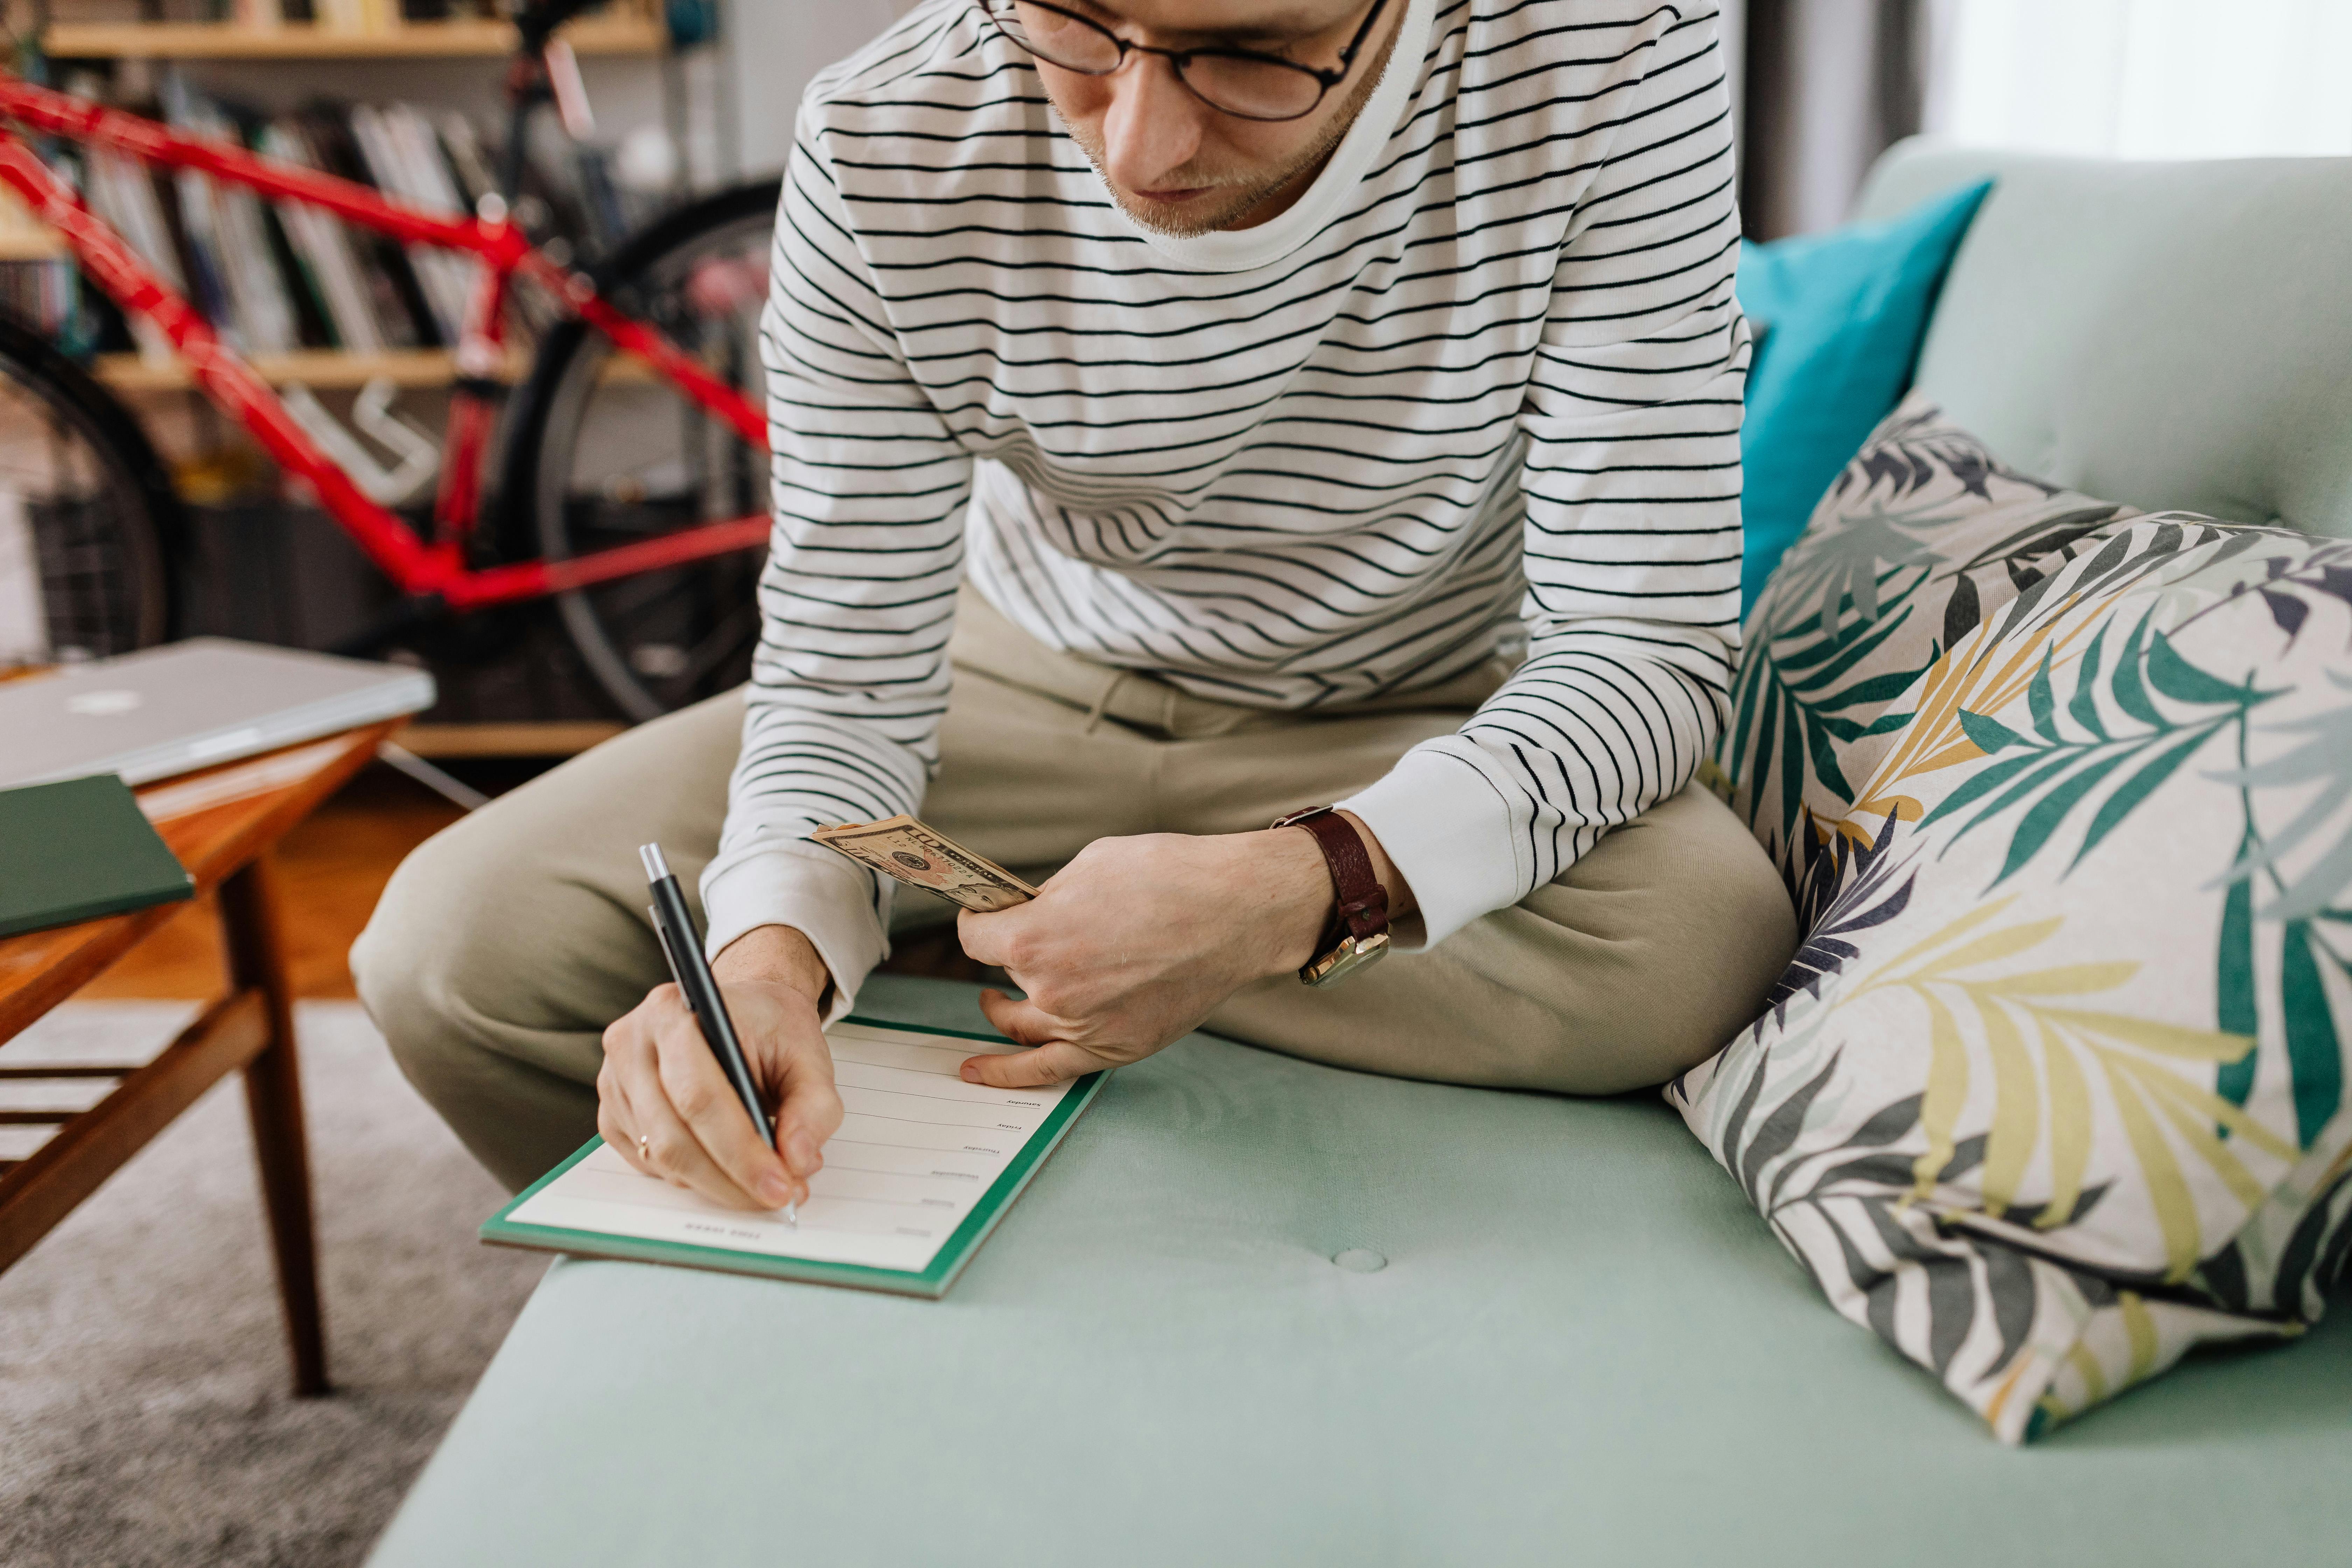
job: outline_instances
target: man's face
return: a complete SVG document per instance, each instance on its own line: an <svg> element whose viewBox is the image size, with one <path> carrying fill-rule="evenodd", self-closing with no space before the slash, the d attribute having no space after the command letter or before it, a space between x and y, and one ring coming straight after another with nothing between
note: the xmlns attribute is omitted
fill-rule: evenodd
<svg viewBox="0 0 2352 1568"><path fill-rule="evenodd" d="M1305 189L1352 122L1381 73L1407 0L1391 0L1346 77L1303 119L1277 122L1254 121L1220 111L1192 94L1163 57L1132 54L1114 75L1088 76L1036 61L1046 92L1068 129L1129 215L1147 227L1180 237L1251 226L1275 216ZM1371 7L1367 0L1056 0L1132 42L1174 50L1215 46L1264 51L1325 70L1339 68L1341 54Z"/></svg>

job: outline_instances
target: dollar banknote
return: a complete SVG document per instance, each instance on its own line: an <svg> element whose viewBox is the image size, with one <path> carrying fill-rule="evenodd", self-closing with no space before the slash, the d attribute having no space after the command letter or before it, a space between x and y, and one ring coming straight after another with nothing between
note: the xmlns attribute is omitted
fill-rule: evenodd
<svg viewBox="0 0 2352 1568"><path fill-rule="evenodd" d="M932 891L970 910L993 913L1035 898L1037 889L982 856L969 850L912 817L902 815L872 823L820 827L811 832L811 838L866 867L906 884Z"/></svg>

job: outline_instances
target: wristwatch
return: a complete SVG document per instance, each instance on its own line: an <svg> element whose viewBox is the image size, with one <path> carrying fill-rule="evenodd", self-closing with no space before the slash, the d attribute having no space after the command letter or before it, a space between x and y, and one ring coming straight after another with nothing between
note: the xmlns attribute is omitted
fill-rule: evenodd
<svg viewBox="0 0 2352 1568"><path fill-rule="evenodd" d="M1319 806L1291 814L1269 825L1273 829L1297 826L1313 834L1323 854L1334 885L1338 907L1333 922L1318 945L1317 955L1297 972L1302 982L1311 986L1328 986L1386 955L1391 947L1387 894L1376 877L1370 855L1355 827L1330 806Z"/></svg>

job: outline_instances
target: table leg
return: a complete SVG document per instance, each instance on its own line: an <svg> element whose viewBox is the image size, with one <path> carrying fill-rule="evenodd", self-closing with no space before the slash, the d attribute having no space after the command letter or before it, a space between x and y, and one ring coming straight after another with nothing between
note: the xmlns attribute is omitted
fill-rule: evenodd
<svg viewBox="0 0 2352 1568"><path fill-rule="evenodd" d="M316 1268L312 1206L289 979L279 934L270 862L266 855L220 884L219 894L233 984L260 991L268 1011L269 1043L245 1069L247 1101L286 1320L298 1397L329 1393Z"/></svg>

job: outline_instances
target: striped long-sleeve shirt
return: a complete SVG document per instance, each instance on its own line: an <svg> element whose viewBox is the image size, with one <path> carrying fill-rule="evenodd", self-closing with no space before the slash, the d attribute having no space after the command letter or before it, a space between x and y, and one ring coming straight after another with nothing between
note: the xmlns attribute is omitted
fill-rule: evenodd
<svg viewBox="0 0 2352 1568"><path fill-rule="evenodd" d="M1554 879L1604 834L1683 786L1716 731L1736 643L1740 543L1738 434L1748 340L1731 291L1738 230L1724 60L1714 0L1410 0L1381 79L1318 178L1291 209L1256 227L1174 239L1133 224L1053 115L1033 64L965 0L934 0L814 83L803 104L779 216L762 340L770 403L774 538L760 591L764 625L722 842L704 880L713 951L762 922L798 926L829 964L845 999L884 952L888 887L803 838L810 826L919 811L951 680L946 648L961 580L1046 645L1227 701L1296 710L1441 683L1523 637L1526 662L1456 734L1418 746L1347 805L1368 824L1415 890L1430 942Z"/></svg>

